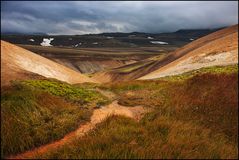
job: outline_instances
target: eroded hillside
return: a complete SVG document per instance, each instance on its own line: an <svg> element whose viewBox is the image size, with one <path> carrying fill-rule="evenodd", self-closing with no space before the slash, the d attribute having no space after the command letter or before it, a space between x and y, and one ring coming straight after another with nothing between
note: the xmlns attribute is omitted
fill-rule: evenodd
<svg viewBox="0 0 239 160"><path fill-rule="evenodd" d="M225 65L238 64L238 25L231 27L214 33L206 37L205 41L207 40L208 42L197 48L187 53L187 54L180 58L158 69L153 72L146 75L140 78L141 79L152 79L166 76L180 74L186 72L204 67L221 65ZM201 39L198 40L194 42L196 43L201 43ZM212 37L217 37L214 39L209 39Z"/></svg>
<svg viewBox="0 0 239 160"><path fill-rule="evenodd" d="M215 55L215 56L209 57L203 62L212 60L212 61L216 60L216 63L209 63L203 66L222 65L236 63L238 63L237 59L238 55L238 24L218 31L201 38L190 43L170 53L163 57L158 56L154 58L152 57L148 59L132 64L128 65L106 72L99 73L95 74L94 78L102 82L126 81L131 80L137 79L148 74L161 68L162 67L181 61L185 57L189 57L190 55L202 53L206 55ZM224 63L224 55L221 57L216 55L223 52L229 52L232 54L226 54L227 59ZM192 67L192 69L196 69L201 67ZM195 62L191 61L190 64ZM203 55L201 55L202 60Z"/></svg>
<svg viewBox="0 0 239 160"><path fill-rule="evenodd" d="M77 48L49 47L42 46L24 45L19 45L22 47L33 52L45 57L70 68L81 73L85 73L87 74L96 72L103 71L133 63L156 55L164 53L165 54L175 49L176 48L171 46L163 47L151 47L129 48L83 48L75 49Z"/></svg>
<svg viewBox="0 0 239 160"><path fill-rule="evenodd" d="M97 82L89 78L73 70L52 61L27 50L4 41L1 41L1 81L1 85L7 85L9 84L11 80L18 80L25 79L38 78L42 76L45 77L49 78L53 78L70 83L94 82Z"/></svg>

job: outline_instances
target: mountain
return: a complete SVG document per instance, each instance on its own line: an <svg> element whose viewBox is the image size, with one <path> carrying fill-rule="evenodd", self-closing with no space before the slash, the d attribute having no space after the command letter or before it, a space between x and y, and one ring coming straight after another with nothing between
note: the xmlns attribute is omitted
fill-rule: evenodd
<svg viewBox="0 0 239 160"><path fill-rule="evenodd" d="M208 29L181 29L173 33L178 34L206 34L220 30L225 28L227 27L221 27L223 28Z"/></svg>
<svg viewBox="0 0 239 160"><path fill-rule="evenodd" d="M140 78L141 79L155 78L160 77L159 75L155 76L151 75L155 73L153 73L146 77L146 75L154 71L158 73L156 70L161 70L159 69L165 66L178 59L178 61L174 62L175 63L193 54L199 54L201 53L207 55L215 55L207 57L199 56L198 61L202 60L204 64L196 67L195 66L191 69L196 69L203 66L218 65L223 65L233 63L237 63L238 51L238 24L230 27L217 31L192 42L170 53L165 56L159 56L153 57L131 64L121 67L115 69L110 71L98 73L94 75L94 78L102 82L128 81ZM207 63L207 61L216 61L212 63ZM189 69L185 70L186 72L193 66L188 66ZM178 67L175 67L175 73ZM227 53L219 54L223 52ZM230 51L233 54L229 54ZM224 58L228 58L225 60L224 62ZM178 58L184 57L181 59ZM192 60L190 63L194 61Z"/></svg>
<svg viewBox="0 0 239 160"><path fill-rule="evenodd" d="M22 48L4 41L1 41L1 77L2 87L3 85L7 85L9 84L11 80L17 80L37 78L41 77L41 76L49 78L53 78L70 83L97 82L75 71L41 56Z"/></svg>
<svg viewBox="0 0 239 160"><path fill-rule="evenodd" d="M27 34L3 34L1 38L3 40L15 44L21 44L36 45L40 46L44 39L48 38L53 38L51 42L52 46L60 47L83 48L98 48L113 47L117 48L122 47L122 48L129 47L142 47L147 46L152 47L165 45L157 42L164 42L170 46L176 47L180 47L194 40L216 31L218 29L196 29L192 30L190 29L186 30L180 30L175 32L167 33L148 33L138 32L124 33L120 32L106 33L95 34L75 35L47 35L43 33ZM155 41L155 43L151 41Z"/></svg>
<svg viewBox="0 0 239 160"><path fill-rule="evenodd" d="M187 53L181 57L174 61L140 78L141 80L146 79L152 79L166 76L179 74L193 70L199 69L200 68L212 66L223 65L238 64L238 25L233 26L216 32L195 41L189 44L175 52L175 54L181 54L179 53L187 51Z"/></svg>

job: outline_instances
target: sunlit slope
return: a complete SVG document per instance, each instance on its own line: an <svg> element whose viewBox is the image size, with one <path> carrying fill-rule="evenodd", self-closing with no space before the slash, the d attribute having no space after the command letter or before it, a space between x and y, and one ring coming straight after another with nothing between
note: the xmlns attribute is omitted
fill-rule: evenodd
<svg viewBox="0 0 239 160"><path fill-rule="evenodd" d="M179 74L204 67L237 64L238 62L238 25L235 25L211 34L195 41L174 52L175 55L180 54L183 52L187 52L183 56L168 64L158 68L158 69L138 79L152 79L171 75L175 75Z"/></svg>
<svg viewBox="0 0 239 160"><path fill-rule="evenodd" d="M89 78L75 71L48 59L40 56L34 53L4 41L1 41L1 79L2 85L7 85L12 80L18 80L35 78L39 76L41 76L49 78L53 78L70 83L96 82L96 81L92 80Z"/></svg>
<svg viewBox="0 0 239 160"><path fill-rule="evenodd" d="M205 58L207 60L202 60L203 64L201 67L207 66L216 65L232 64L227 62L237 63L238 40L237 35L238 37L238 25L233 26L229 27L215 32L194 41L168 54L161 53L163 54L154 58L150 58L128 65L112 70L107 72L97 73L93 78L98 80L102 82L111 82L124 81L128 81L140 78L141 79L156 78L161 76L157 76L159 75L154 76L144 77L145 75L158 73L158 70L165 66L167 66L172 62L177 61L175 62L181 61L186 57L190 57L193 55L201 55L202 57L197 58L196 61L200 61L201 58L207 55L212 55L212 57ZM187 66L188 70L184 70L189 72L190 68L195 69L200 68L200 67L191 66ZM216 55L223 52L228 52L229 50L233 54L225 55L226 54L220 55ZM204 61L214 61L216 58L216 62L206 65ZM226 56L226 60L225 64L220 62L222 62ZM194 64L194 60L189 62ZM182 74L183 72L177 72ZM176 69L172 69L173 71ZM166 74L162 76L166 76Z"/></svg>

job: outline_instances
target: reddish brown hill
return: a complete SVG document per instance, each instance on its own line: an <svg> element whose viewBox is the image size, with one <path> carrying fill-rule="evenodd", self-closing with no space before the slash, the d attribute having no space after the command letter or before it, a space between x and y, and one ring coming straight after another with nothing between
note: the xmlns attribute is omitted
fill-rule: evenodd
<svg viewBox="0 0 239 160"><path fill-rule="evenodd" d="M216 59L217 63L209 64L209 65L220 65L222 60L226 57L227 61L221 65L230 64L226 62L237 63L236 61L239 54L235 54L238 50L238 24L230 27L218 31L203 37L188 44L170 53L166 56L162 58L149 59L122 67L108 72L99 73L94 76L94 78L102 82L110 82L125 81L137 79L141 77L144 79L146 78L142 76L144 76L163 67L180 58L186 56L186 57L197 53L203 53L207 55L212 54L216 54L224 52L232 52L232 54L227 54L219 55L215 57L210 57L208 59L213 61ZM156 78L160 76L158 76L147 77L150 78ZM192 69L199 68L197 67L193 67ZM182 72L177 72L180 73Z"/></svg>
<svg viewBox="0 0 239 160"><path fill-rule="evenodd" d="M42 76L45 77L49 78L53 78L70 83L97 82L75 71L48 59L40 56L32 52L4 41L1 41L1 85L8 85L11 80L17 80L37 78Z"/></svg>
<svg viewBox="0 0 239 160"><path fill-rule="evenodd" d="M204 42L202 45L188 52L188 53L174 61L138 79L152 79L167 76L179 74L193 70L194 70L205 67L214 66L220 66L225 65L238 64L238 25L234 26L214 33L210 35L205 37ZM198 42L200 45L200 41L196 42L196 40L195 46ZM212 39L213 36L218 38L216 38Z"/></svg>

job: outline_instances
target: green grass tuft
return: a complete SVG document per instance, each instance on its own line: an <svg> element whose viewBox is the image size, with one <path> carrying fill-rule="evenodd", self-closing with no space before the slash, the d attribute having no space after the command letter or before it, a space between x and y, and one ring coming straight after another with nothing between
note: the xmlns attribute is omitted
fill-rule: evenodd
<svg viewBox="0 0 239 160"><path fill-rule="evenodd" d="M160 80L175 81L180 81L188 79L196 75L209 73L214 74L229 74L238 72L238 65L232 65L228 66L219 66L207 67L191 71L178 75L162 77L163 78L159 78Z"/></svg>
<svg viewBox="0 0 239 160"><path fill-rule="evenodd" d="M40 89L49 93L57 96L64 97L66 100L81 104L81 105L85 105L93 102L97 102L97 104L102 105L107 103L108 101L106 97L95 91L87 88L88 87L83 87L79 85L75 86L65 83L56 81L42 80L27 80L23 82L23 83L29 86L31 86L35 88Z"/></svg>
<svg viewBox="0 0 239 160"><path fill-rule="evenodd" d="M26 81L14 81L11 87L2 89L1 100L1 152L2 158L11 155L23 152L32 148L61 138L66 134L75 129L82 123L88 121L92 112L92 108L97 104L104 104L108 102L107 98L92 89L91 85L79 86L75 86L60 82L51 80L28 80Z"/></svg>

